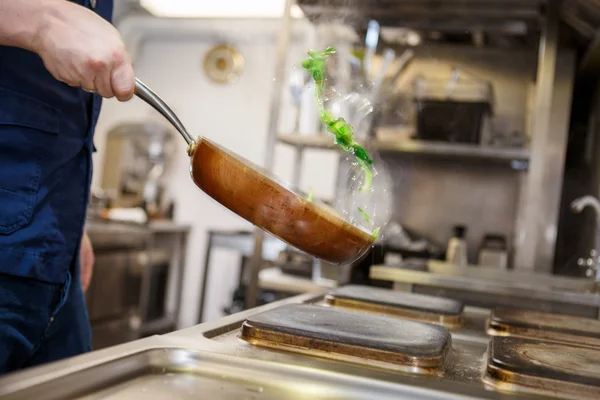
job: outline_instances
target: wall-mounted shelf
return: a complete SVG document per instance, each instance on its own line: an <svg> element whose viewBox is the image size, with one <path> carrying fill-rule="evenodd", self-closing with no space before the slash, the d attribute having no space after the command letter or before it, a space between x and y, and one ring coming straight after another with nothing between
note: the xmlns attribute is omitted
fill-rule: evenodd
<svg viewBox="0 0 600 400"><path fill-rule="evenodd" d="M526 168L530 155L528 149L484 147L477 145L443 143L414 140L376 140L368 141L368 147L376 151L394 153L400 153L445 158L455 158L497 162L510 163L513 167L521 169ZM300 147L324 149L332 149L336 147L331 136L314 134L314 135L287 134L279 136L279 142Z"/></svg>

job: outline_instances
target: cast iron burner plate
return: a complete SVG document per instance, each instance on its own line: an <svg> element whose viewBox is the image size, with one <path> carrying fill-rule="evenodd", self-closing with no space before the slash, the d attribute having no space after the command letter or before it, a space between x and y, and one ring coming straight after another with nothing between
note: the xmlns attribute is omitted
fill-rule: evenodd
<svg viewBox="0 0 600 400"><path fill-rule="evenodd" d="M600 320L571 316L524 310L499 308L492 311L490 318L488 333L492 335L522 337L582 346L600 347Z"/></svg>
<svg viewBox="0 0 600 400"><path fill-rule="evenodd" d="M600 398L600 351L584 347L572 346L556 343L542 342L535 340L511 337L493 337L490 343L485 381L501 390L533 393L568 398Z"/></svg>
<svg viewBox="0 0 600 400"><path fill-rule="evenodd" d="M426 322L437 323L452 328L462 325L463 303L455 300L426 295L394 291L380 288L349 285L329 292L324 299L331 306L405 318Z"/></svg>
<svg viewBox="0 0 600 400"><path fill-rule="evenodd" d="M420 373L438 373L451 346L451 337L448 329L440 326L390 317L306 304L290 304L249 317L243 324L241 337L253 345L374 366Z"/></svg>

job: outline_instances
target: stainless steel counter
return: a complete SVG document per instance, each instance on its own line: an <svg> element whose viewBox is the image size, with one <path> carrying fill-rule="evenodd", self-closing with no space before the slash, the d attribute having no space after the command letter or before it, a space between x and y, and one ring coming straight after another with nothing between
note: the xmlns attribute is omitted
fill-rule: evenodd
<svg viewBox="0 0 600 400"><path fill-rule="evenodd" d="M556 312L579 316L597 318L599 314L600 304L600 294L597 290L597 283L590 279L580 279L541 274L494 270L489 268L469 267L458 268L448 264L429 261L423 267L407 266L391 266L383 265L373 266L370 271L370 279L393 282L395 289L456 298L476 306L489 307L509 305L544 311Z"/></svg>
<svg viewBox="0 0 600 400"><path fill-rule="evenodd" d="M486 389L480 378L484 366L483 361L489 339L483 330L488 311L469 307L465 313L466 325L458 331L453 332L453 348L451 358L456 362L439 377L413 375L371 367L276 351L255 347L238 338L240 326L247 316L289 303L307 302L322 303L324 293L297 296L208 323L164 335L144 339L13 374L0 378L0 399L113 399L195 398L226 399L294 399L298 398L331 399L475 399L499 399L507 397L500 393ZM515 399L529 397L510 395Z"/></svg>

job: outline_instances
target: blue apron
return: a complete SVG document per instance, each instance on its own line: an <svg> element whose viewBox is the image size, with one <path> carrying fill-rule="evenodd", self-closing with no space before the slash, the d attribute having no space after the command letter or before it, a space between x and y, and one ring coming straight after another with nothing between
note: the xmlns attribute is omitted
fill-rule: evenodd
<svg viewBox="0 0 600 400"><path fill-rule="evenodd" d="M93 134L101 104L101 97L86 92L55 80L44 66L40 57L31 52L16 48L0 46L0 272L55 283L62 283L77 257L88 205L92 170ZM88 7L110 21L112 17L113 0L76 0L75 3Z"/></svg>
<svg viewBox="0 0 600 400"><path fill-rule="evenodd" d="M101 106L101 97L69 86L54 79L36 54L17 48L0 46L0 374L73 356L91 350L91 331L84 298L79 280L79 251L89 197L92 170L93 134ZM110 21L112 16L113 0L76 0L75 2L91 9Z"/></svg>

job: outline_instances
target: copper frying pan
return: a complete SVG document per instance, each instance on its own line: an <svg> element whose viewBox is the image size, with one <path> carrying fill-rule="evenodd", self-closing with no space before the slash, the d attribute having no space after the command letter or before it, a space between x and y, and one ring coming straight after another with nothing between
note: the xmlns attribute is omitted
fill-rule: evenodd
<svg viewBox="0 0 600 400"><path fill-rule="evenodd" d="M278 181L268 172L237 155L202 137L194 140L172 110L149 88L136 78L136 95L163 115L180 133L188 144L188 154L191 159L190 171L193 180L198 187L223 206L260 228L270 233L290 245L313 256L334 264L348 264L356 261L365 255L374 240L371 234L347 222L333 209L323 203L307 201L299 192Z"/></svg>

